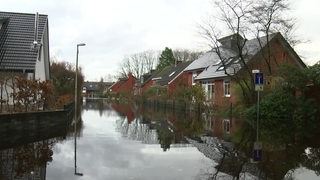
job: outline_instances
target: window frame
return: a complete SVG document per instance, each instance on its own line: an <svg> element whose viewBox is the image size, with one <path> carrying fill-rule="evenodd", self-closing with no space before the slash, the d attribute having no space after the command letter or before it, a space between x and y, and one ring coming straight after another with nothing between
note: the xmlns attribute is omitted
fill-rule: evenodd
<svg viewBox="0 0 320 180"><path fill-rule="evenodd" d="M231 97L231 84L230 80L224 80L223 84L224 92L224 97Z"/></svg>
<svg viewBox="0 0 320 180"><path fill-rule="evenodd" d="M215 95L215 91L214 90L215 83L212 81L204 81L206 82L202 82L202 88L204 89L205 93L205 95L206 101L214 99ZM212 88L209 88L210 87Z"/></svg>

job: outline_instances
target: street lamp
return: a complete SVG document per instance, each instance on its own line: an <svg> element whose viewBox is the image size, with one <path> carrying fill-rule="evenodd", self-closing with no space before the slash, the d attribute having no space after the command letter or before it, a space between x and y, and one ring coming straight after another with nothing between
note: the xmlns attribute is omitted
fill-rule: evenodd
<svg viewBox="0 0 320 180"><path fill-rule="evenodd" d="M79 46L84 46L87 44L83 43L79 43L81 44L77 44L76 60L76 64L75 81L75 102L74 119L74 148L75 164L75 170L74 174L77 175L81 176L84 174L77 172L77 168L76 151L76 140L77 124L78 119L77 114L78 114L77 112L78 90L78 60L79 50Z"/></svg>
<svg viewBox="0 0 320 180"><path fill-rule="evenodd" d="M79 46L84 46L87 44L83 43L79 43L81 44L77 44L76 60L76 65L75 80L75 106L74 117L75 123L76 123L78 119L77 118L77 108L78 92L78 60L79 50Z"/></svg>

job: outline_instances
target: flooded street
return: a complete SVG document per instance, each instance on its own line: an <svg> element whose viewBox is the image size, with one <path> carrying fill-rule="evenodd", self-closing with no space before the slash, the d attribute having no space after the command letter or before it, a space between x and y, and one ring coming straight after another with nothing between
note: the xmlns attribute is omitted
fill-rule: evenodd
<svg viewBox="0 0 320 180"><path fill-rule="evenodd" d="M67 179L102 180L106 179L119 180L129 179L140 180L180 180L235 179L280 179L284 178L305 179L319 179L317 165L319 161L319 149L313 148L307 149L308 153L304 153L304 147L289 147L285 150L279 150L264 153L265 160L260 163L252 162L251 152L240 151L229 141L237 123L226 119L210 119L200 116L201 120L190 114L179 113L174 116L170 113L148 108L140 109L136 106L111 104L101 100L89 100L84 103L82 109L82 120L77 124L76 139L74 137L74 126L70 127L67 134L57 133L53 134L47 133L46 138L33 140L33 143L21 143L1 150L1 159L0 163L1 169L0 179L35 179L48 180ZM244 123L242 127L246 133L242 137L251 137L248 128Z"/></svg>
<svg viewBox="0 0 320 180"><path fill-rule="evenodd" d="M157 133L146 125L140 124L139 120L135 119L130 125L128 134L124 134L123 129L127 119L120 116L114 111L110 109L105 111L99 115L99 111L92 109L84 109L82 114L83 126L77 141L77 173L83 173L83 179L165 179L203 179L200 177L207 173L214 164L211 160L207 158L194 147L187 144L175 144L167 151L163 151L158 142ZM74 164L74 141L71 137L69 140L57 144L54 148L53 162L47 167L47 179L79 179L74 174L75 169ZM141 132L133 132L137 130Z"/></svg>

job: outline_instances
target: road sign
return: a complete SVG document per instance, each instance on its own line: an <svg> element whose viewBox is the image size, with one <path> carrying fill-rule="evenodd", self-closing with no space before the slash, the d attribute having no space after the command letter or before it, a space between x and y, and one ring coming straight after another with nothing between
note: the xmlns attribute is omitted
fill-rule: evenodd
<svg viewBox="0 0 320 180"><path fill-rule="evenodd" d="M261 72L257 72L259 73L255 73L255 91L263 91L263 86L264 82L263 73Z"/></svg>
<svg viewBox="0 0 320 180"><path fill-rule="evenodd" d="M256 84L255 87L255 91L263 91L263 85L259 84Z"/></svg>
<svg viewBox="0 0 320 180"><path fill-rule="evenodd" d="M261 161L262 159L262 143L260 142L255 142L254 145L253 156L253 160L256 161Z"/></svg>
<svg viewBox="0 0 320 180"><path fill-rule="evenodd" d="M260 73L255 73L255 84L259 84L263 85L264 81L263 83L264 79L263 78L263 73L259 72Z"/></svg>

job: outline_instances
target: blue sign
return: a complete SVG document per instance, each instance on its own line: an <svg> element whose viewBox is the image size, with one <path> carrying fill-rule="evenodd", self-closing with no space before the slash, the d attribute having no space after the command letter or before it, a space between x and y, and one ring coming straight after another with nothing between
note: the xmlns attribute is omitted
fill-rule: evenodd
<svg viewBox="0 0 320 180"><path fill-rule="evenodd" d="M263 73L259 72L260 73L255 73L255 84L258 85L263 85L264 81L263 83L264 79L263 81Z"/></svg>
<svg viewBox="0 0 320 180"><path fill-rule="evenodd" d="M253 160L256 161L261 161L262 159L262 149L255 149L253 152Z"/></svg>
<svg viewBox="0 0 320 180"><path fill-rule="evenodd" d="M253 156L253 160L256 161L261 161L262 159L262 143L260 142L255 142L254 145Z"/></svg>

